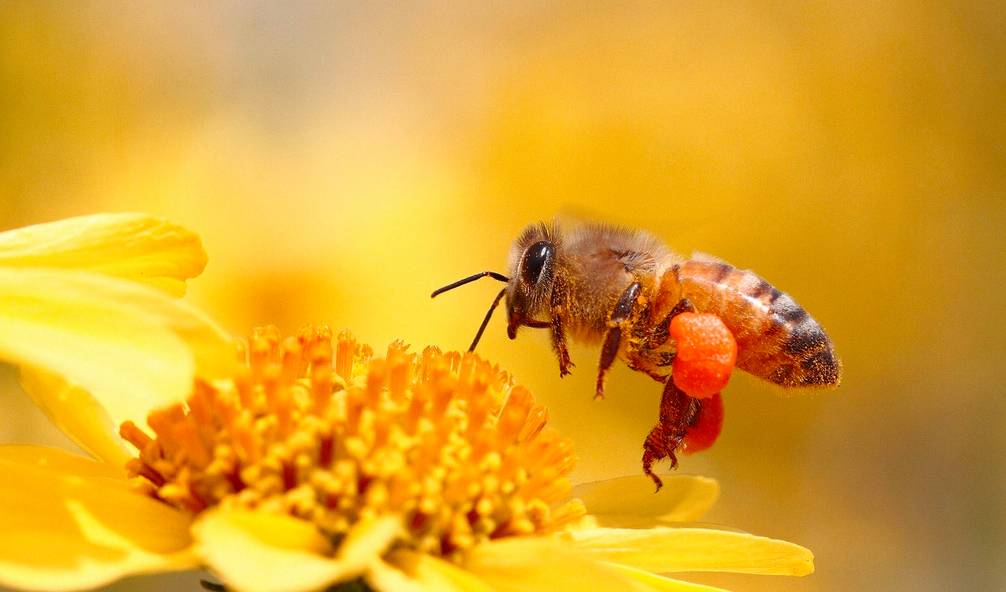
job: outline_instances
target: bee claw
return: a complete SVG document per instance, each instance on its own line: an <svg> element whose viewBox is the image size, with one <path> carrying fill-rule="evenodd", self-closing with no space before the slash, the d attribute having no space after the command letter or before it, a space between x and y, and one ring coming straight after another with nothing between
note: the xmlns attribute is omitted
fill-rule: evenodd
<svg viewBox="0 0 1006 592"><path fill-rule="evenodd" d="M569 356L564 356L560 361L560 365L559 369L560 375L560 379L572 373L571 370L576 365L567 357Z"/></svg>
<svg viewBox="0 0 1006 592"><path fill-rule="evenodd" d="M652 471L652 463L656 460L660 460L655 456L650 449L645 449L642 461L643 467L643 471L654 483L656 488L655 493L659 492L663 485L662 480Z"/></svg>
<svg viewBox="0 0 1006 592"><path fill-rule="evenodd" d="M654 474L651 474L650 477L655 483L655 488L654 493L657 494L662 489L663 485L662 480Z"/></svg>
<svg viewBox="0 0 1006 592"><path fill-rule="evenodd" d="M652 467L654 463L666 458L670 460L671 470L677 469L678 461L675 451L680 447L684 433L678 430L674 426L659 422L650 432L643 444L644 451L642 459L643 472L655 482L658 492L663 484L661 479L653 472Z"/></svg>

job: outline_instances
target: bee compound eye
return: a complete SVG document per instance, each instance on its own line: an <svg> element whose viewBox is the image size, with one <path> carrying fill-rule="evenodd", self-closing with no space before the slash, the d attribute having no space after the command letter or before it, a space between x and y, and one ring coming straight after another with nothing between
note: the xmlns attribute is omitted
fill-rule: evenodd
<svg viewBox="0 0 1006 592"><path fill-rule="evenodd" d="M547 241L540 241L527 248L525 252L522 268L522 276L525 281L533 285L538 282L546 264L554 254L554 248L552 244Z"/></svg>

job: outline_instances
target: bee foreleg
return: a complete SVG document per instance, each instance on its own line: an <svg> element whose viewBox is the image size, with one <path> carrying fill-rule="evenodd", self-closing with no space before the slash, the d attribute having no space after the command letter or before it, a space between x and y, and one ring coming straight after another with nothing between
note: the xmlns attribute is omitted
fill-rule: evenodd
<svg viewBox="0 0 1006 592"><path fill-rule="evenodd" d="M599 364L595 395L595 399L603 398L605 375L613 363L620 347L622 327L628 321L637 302L641 287L640 282L635 282L627 287L620 297L610 317Z"/></svg>
<svg viewBox="0 0 1006 592"><path fill-rule="evenodd" d="M570 357L566 340L564 324L565 306L562 304L563 298L562 294L557 289L553 294L552 299L551 332L553 345L559 361L560 378L571 373L571 369L574 365Z"/></svg>
<svg viewBox="0 0 1006 592"><path fill-rule="evenodd" d="M700 400L690 397L675 386L672 379L668 377L662 396L660 407L659 422L650 432L644 442L644 452L642 458L643 472L655 482L658 492L662 485L662 481L652 470L652 464L669 456L672 469L677 467L676 451L687 432L688 427L696 420L701 407Z"/></svg>

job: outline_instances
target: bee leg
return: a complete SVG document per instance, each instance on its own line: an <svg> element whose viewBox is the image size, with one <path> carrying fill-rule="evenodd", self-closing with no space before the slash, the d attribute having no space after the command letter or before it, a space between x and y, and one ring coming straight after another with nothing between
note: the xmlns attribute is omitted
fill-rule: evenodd
<svg viewBox="0 0 1006 592"><path fill-rule="evenodd" d="M574 365L569 354L564 331L562 327L560 317L553 315L553 327L552 331L553 345L557 353L559 361L560 378L571 374L571 369Z"/></svg>
<svg viewBox="0 0 1006 592"><path fill-rule="evenodd" d="M653 324L645 335L641 347L644 356L648 354L652 355L653 351L661 348L669 340L669 326L672 319L683 312L696 312L695 307L688 298L681 298L668 313L661 318L659 322ZM658 351L655 364L659 367L668 366L673 362L674 352L666 353ZM660 373L658 379L662 382L667 373Z"/></svg>
<svg viewBox="0 0 1006 592"><path fill-rule="evenodd" d="M668 377L662 396L658 423L650 432L644 442L644 451L642 459L643 472L653 480L658 490L662 487L662 482L652 469L652 464L669 456L672 470L677 467L677 458L675 452L680 445L689 427L697 418L701 405L700 401L689 396L675 386L672 379Z"/></svg>
<svg viewBox="0 0 1006 592"><path fill-rule="evenodd" d="M679 314L686 312L697 312L695 307L688 298L683 298L678 301L667 316L668 321Z"/></svg>
<svg viewBox="0 0 1006 592"><path fill-rule="evenodd" d="M571 369L574 365L570 357L568 350L563 323L564 312L565 308L562 304L562 296L558 291L554 291L552 299L551 330L553 345L559 361L560 378L571 373Z"/></svg>
<svg viewBox="0 0 1006 592"><path fill-rule="evenodd" d="M606 374L615 360L620 346L622 327L629 319L636 303L641 289L640 282L635 282L624 290L611 314L608 323L609 328L606 334L599 364L595 395L594 399L602 399L604 395L604 385Z"/></svg>

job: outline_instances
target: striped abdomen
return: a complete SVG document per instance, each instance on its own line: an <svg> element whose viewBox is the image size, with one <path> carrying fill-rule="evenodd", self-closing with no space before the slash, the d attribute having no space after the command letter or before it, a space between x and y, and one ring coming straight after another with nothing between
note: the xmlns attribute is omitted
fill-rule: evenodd
<svg viewBox="0 0 1006 592"><path fill-rule="evenodd" d="M819 324L794 300L751 271L738 269L718 261L688 260L669 269L661 281L660 292L674 300L687 297L699 312L718 314L734 335L738 344L737 367L764 379L786 387L809 387L836 386L840 380L840 365L830 340Z"/></svg>

